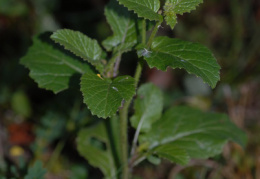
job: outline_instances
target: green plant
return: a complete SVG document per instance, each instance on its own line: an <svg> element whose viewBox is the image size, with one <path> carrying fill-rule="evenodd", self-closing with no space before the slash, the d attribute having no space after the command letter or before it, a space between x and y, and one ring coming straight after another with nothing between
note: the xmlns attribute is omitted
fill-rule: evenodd
<svg viewBox="0 0 260 179"><path fill-rule="evenodd" d="M230 139L244 146L246 138L245 134L232 123L225 114L207 113L184 106L177 106L163 111L163 94L154 84L143 84L138 89L138 84L145 61L149 66L165 71L167 67L184 69L188 72L200 77L214 89L219 78L219 72L220 68L211 52L202 45L164 36L155 37L158 30L164 20L173 29L177 22L177 14L182 14L194 10L203 0L168 0L161 6L159 0L111 0L105 8L105 15L114 34L102 42L104 49L100 47L97 41L90 38L79 32L66 29L56 31L50 37L56 44L50 41L48 33L34 37L32 46L26 55L21 59L21 63L30 69L30 76L38 83L39 87L58 93L66 89L80 77L80 89L84 97L84 102L93 114L103 119L91 126L85 127L79 132L77 140L77 147L80 154L87 159L90 164L100 169L106 178L129 178L131 174L131 169L146 159L157 164L159 158L164 158L181 165L187 164L191 158L208 158L220 153L224 144ZM136 51L139 58L134 77L128 76L118 76L122 54L129 51ZM135 113L130 117L131 124L136 130L130 151L128 143L128 126L129 107L133 100ZM146 39L148 32L153 27L148 39ZM58 44L62 46L69 51L62 49ZM136 98L132 98L137 91Z"/></svg>

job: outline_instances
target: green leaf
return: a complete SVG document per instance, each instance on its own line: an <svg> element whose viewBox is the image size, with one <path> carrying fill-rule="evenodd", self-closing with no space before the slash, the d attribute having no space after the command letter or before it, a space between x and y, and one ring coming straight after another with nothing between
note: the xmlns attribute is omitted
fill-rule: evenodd
<svg viewBox="0 0 260 179"><path fill-rule="evenodd" d="M42 163L41 161L36 161L33 166L29 168L28 173L25 177L25 179L44 179L44 176L47 171L47 170L43 168Z"/></svg>
<svg viewBox="0 0 260 179"><path fill-rule="evenodd" d="M199 110L188 107L181 106L172 108L166 111L162 118L154 123L151 130L147 133L143 134L139 138L140 143L148 143L149 153L153 152L172 161L182 164L187 164L187 158L183 151L185 151L190 158L203 158L203 159L214 156L221 153L223 147L228 140L231 140L245 147L246 139L246 134L234 125L225 114L211 113L206 113Z"/></svg>
<svg viewBox="0 0 260 179"><path fill-rule="evenodd" d="M173 29L177 23L177 15L173 13L168 13L166 14L165 12L165 21L166 21L168 25L171 25L169 26Z"/></svg>
<svg viewBox="0 0 260 179"><path fill-rule="evenodd" d="M115 178L117 171L114 161L112 151L111 153L111 148L106 128L103 122L95 126L83 129L79 132L77 139L77 148L80 154L81 155L88 160L88 161L92 166L97 167L101 170L106 177L107 178ZM101 146L103 142L105 146Z"/></svg>
<svg viewBox="0 0 260 179"><path fill-rule="evenodd" d="M105 8L105 14L107 21L111 27L114 34L113 36L109 37L102 42L103 46L109 51L110 51L115 47L117 47L117 51L126 51L131 50L132 47L137 43L138 29L135 27L139 26L138 21L136 15L133 14L128 11L128 9L118 4L119 3L115 0L111 0L107 6Z"/></svg>
<svg viewBox="0 0 260 179"><path fill-rule="evenodd" d="M181 14L181 15L186 12L190 12L191 10L195 10L198 5L204 1L202 0L167 0L164 6L164 11L165 19L168 25L170 25L172 29L173 29L177 22L177 14Z"/></svg>
<svg viewBox="0 0 260 179"><path fill-rule="evenodd" d="M142 17L150 20L161 21L162 21L162 17L161 15L157 13L160 7L160 1L158 0L141 0L143 1L137 0L118 0L120 4L122 4L130 10L133 10L136 14L137 12L138 17Z"/></svg>
<svg viewBox="0 0 260 179"><path fill-rule="evenodd" d="M67 55L60 49L53 44L44 39L47 33L33 38L33 45L29 49L26 55L22 58L20 62L27 67L30 71L30 76L38 83L39 87L44 88L48 90L52 90L55 93L57 93L68 88L71 79L74 75L92 71L89 66L89 65L81 63L77 58L70 56L72 55Z"/></svg>
<svg viewBox="0 0 260 179"><path fill-rule="evenodd" d="M161 159L158 157L153 155L149 155L148 157L147 155L147 160L151 163L155 165L159 165L161 163Z"/></svg>
<svg viewBox="0 0 260 179"><path fill-rule="evenodd" d="M167 67L178 68L183 68L189 73L195 74L203 79L203 81L207 83L213 88L215 87L217 82L220 79L219 74L220 67L212 54L209 49L202 45L201 44L184 41L178 39L174 39L167 37L158 37L154 39L152 45L151 50L148 54L144 55L144 57L150 67L155 67L158 69L166 71Z"/></svg>
<svg viewBox="0 0 260 179"><path fill-rule="evenodd" d="M51 39L63 46L64 46L64 48L68 50L87 61L93 65L101 72L102 72L103 66L101 62L102 57L102 53L103 53L101 48L96 40L93 40L82 33L80 32L67 29L63 29L55 32L51 35Z"/></svg>
<svg viewBox="0 0 260 179"><path fill-rule="evenodd" d="M131 123L133 127L137 129L138 127L141 132L146 132L150 130L151 126L151 124L160 118L161 116L162 111L163 107L163 95L160 89L159 89L154 85L150 83L148 84L142 85L138 90L137 94L137 98L135 100L134 106L135 112L134 116L131 117Z"/></svg>
<svg viewBox="0 0 260 179"><path fill-rule="evenodd" d="M112 81L111 79L103 79L103 78L91 73L87 73L82 76L81 81L81 90L83 94L84 98L84 102L87 104L93 115L97 115L99 117L106 118L111 116L115 114L118 108L121 104L122 100L129 101L135 93L135 84L134 86L135 81L132 77L128 76L121 76L116 78Z"/></svg>
<svg viewBox="0 0 260 179"><path fill-rule="evenodd" d="M154 153L163 158L170 160L170 161L181 165L185 165L189 163L190 158L186 151L186 150L183 149L178 147L179 146L171 145L161 145L153 150Z"/></svg>
<svg viewBox="0 0 260 179"><path fill-rule="evenodd" d="M168 7L164 7L164 9L167 8L169 13L169 11L171 11L177 13L175 14L180 14L182 15L184 13L189 12L196 9L196 8L199 4L203 2L203 0L167 0L167 3L166 1L165 6L169 6Z"/></svg>

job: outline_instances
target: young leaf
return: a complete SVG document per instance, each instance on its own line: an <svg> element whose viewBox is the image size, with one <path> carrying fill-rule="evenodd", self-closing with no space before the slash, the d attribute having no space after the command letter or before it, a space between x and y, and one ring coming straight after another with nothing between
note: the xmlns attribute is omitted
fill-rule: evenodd
<svg viewBox="0 0 260 179"><path fill-rule="evenodd" d="M93 40L82 33L80 32L67 29L63 29L55 32L51 35L51 39L63 46L64 46L64 48L70 51L76 55L86 60L93 65L101 72L103 67L101 62L102 50L97 41Z"/></svg>
<svg viewBox="0 0 260 179"><path fill-rule="evenodd" d="M120 4L122 4L130 10L133 10L136 14L137 12L138 17L142 17L150 20L161 21L162 21L162 17L161 15L157 13L160 7L160 1L158 0L118 0Z"/></svg>
<svg viewBox="0 0 260 179"><path fill-rule="evenodd" d="M128 11L128 9L118 4L119 3L115 0L111 0L107 6L105 8L105 14L107 21L111 27L114 34L113 36L109 37L102 42L103 46L109 51L111 51L114 47L118 46L117 50L123 51L127 51L131 49L137 42L138 29L136 27L136 22L138 27L138 21L136 15L133 14Z"/></svg>
<svg viewBox="0 0 260 179"><path fill-rule="evenodd" d="M106 118L111 116L115 114L118 108L121 104L122 100L130 100L135 93L135 87L134 83L135 81L132 77L128 76L121 76L116 78L112 81L111 79L103 79L103 78L91 73L87 73L82 76L81 81L81 90L83 94L84 98L84 102L87 104L93 115L97 115L99 117Z"/></svg>
<svg viewBox="0 0 260 179"><path fill-rule="evenodd" d="M111 153L111 148L106 128L104 124L105 123L99 123L98 125L91 127L83 129L79 132L77 139L77 150L79 151L80 155L87 159L90 164L95 167L97 167L102 171L106 178L115 178L117 171L114 161L112 151ZM93 140L97 140L99 143L103 143L106 145L102 147L103 146L94 145Z"/></svg>
<svg viewBox="0 0 260 179"><path fill-rule="evenodd" d="M47 170L43 168L42 163L41 161L36 161L33 166L29 168L28 173L25 177L25 179L44 179L44 176L47 171Z"/></svg>
<svg viewBox="0 0 260 179"><path fill-rule="evenodd" d="M169 26L173 29L177 23L177 15L173 13L166 13L166 10L164 14L165 14L165 20L168 25L171 25Z"/></svg>
<svg viewBox="0 0 260 179"><path fill-rule="evenodd" d="M213 88L215 87L218 80L220 79L219 74L220 66L218 65L216 60L208 48L200 44L184 41L178 39L174 39L167 37L158 37L154 39L149 55L144 56L145 59L150 67L155 67L158 69L166 71L167 67L169 66L173 68L184 68L188 73L192 73L200 77Z"/></svg>
<svg viewBox="0 0 260 179"><path fill-rule="evenodd" d="M38 83L39 87L44 88L48 90L52 90L55 93L57 93L68 88L71 77L76 74L82 74L86 72L90 72L92 71L88 65L80 62L77 58L67 55L54 45L47 40L44 39L47 33L33 38L33 45L29 49L26 55L22 58L20 62L27 67L30 71L30 76Z"/></svg>
<svg viewBox="0 0 260 179"><path fill-rule="evenodd" d="M156 121L152 126L151 130L147 133L143 134L139 139L140 143L149 143L149 148L150 152L153 152L164 157L166 157L170 160L183 164L187 164L187 157L181 152L176 154L172 149L184 150L190 158L206 158L214 156L221 153L223 147L228 140L232 140L238 143L243 146L245 146L246 140L246 136L244 132L238 128L229 120L228 116L224 114L210 113L204 113L199 110L188 107L181 106L172 108L167 111L160 120ZM175 157L178 157L179 161L176 161Z"/></svg>
<svg viewBox="0 0 260 179"><path fill-rule="evenodd" d="M184 13L192 11L190 10L195 10L198 5L204 1L202 0L167 0L166 4L164 4L172 7L168 7L169 9L170 10L171 10L177 14L181 14L182 15Z"/></svg>
<svg viewBox="0 0 260 179"><path fill-rule="evenodd" d="M190 12L190 11L195 9L199 4L203 2L203 0L167 0L164 6L164 11L165 19L168 25L170 25L172 29L173 29L177 22L177 14L181 14L181 15L186 12Z"/></svg>
<svg viewBox="0 0 260 179"><path fill-rule="evenodd" d="M141 133L142 132L146 132L150 130L151 126L151 124L157 120L161 117L161 115L163 107L163 95L160 89L159 89L154 85L150 83L151 84L146 84L141 86L138 90L137 95L137 97L134 104L135 112L134 116L131 117L131 123L134 128L140 128Z"/></svg>

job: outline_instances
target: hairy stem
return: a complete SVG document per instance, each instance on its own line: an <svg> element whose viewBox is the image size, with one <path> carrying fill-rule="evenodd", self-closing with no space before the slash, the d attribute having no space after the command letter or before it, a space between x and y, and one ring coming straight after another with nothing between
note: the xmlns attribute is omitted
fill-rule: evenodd
<svg viewBox="0 0 260 179"><path fill-rule="evenodd" d="M125 103L122 109L119 110L120 120L120 133L121 151L121 163L123 170L122 175L122 179L128 179L128 144L127 126L128 112L128 108L131 102L131 100L130 100L126 102Z"/></svg>
<svg viewBox="0 0 260 179"><path fill-rule="evenodd" d="M127 101L126 101L123 107L119 110L120 122L120 131L121 151L121 163L123 170L122 175L122 179L128 179L129 177L128 155L128 135L127 131L128 125L127 126L128 120L128 109L131 103L131 100ZM141 58L138 62L136 70L134 77L135 81L135 87L137 87L140 79L143 66L143 59ZM158 27L161 23L162 22L157 22L155 27L154 28L147 44L148 47L150 48L152 41L155 36L158 29ZM146 42L146 24L145 20L143 20L142 27L142 43L145 44Z"/></svg>
<svg viewBox="0 0 260 179"><path fill-rule="evenodd" d="M153 40L156 34L161 23L162 22L158 21L155 26L153 30L147 43L148 50L151 46L153 41Z"/></svg>
<svg viewBox="0 0 260 179"><path fill-rule="evenodd" d="M113 76L114 77L116 77L118 73L118 71L120 64L121 60L121 56L122 56L120 52L120 55L116 58L116 62L114 67Z"/></svg>
<svg viewBox="0 0 260 179"><path fill-rule="evenodd" d="M142 43L145 44L146 44L146 21L147 20L143 19L142 24Z"/></svg>
<svg viewBox="0 0 260 179"><path fill-rule="evenodd" d="M116 52L118 53L113 53L113 54L110 60L109 60L107 65L106 66L104 72L105 70L104 75L109 78L114 77L113 74L114 76L115 67L115 63L119 62L117 63L119 63L118 66L119 66L121 59L121 54L122 56L121 52ZM118 70L117 68L116 71Z"/></svg>
<svg viewBox="0 0 260 179"><path fill-rule="evenodd" d="M137 147L137 143L140 132L143 122L143 120L141 120L136 130L132 144L131 155L132 159L134 157L136 148ZM157 22L152 32L148 42L147 45L147 46L149 49L155 36L157 32L159 27L158 27L161 23L162 22ZM130 167L132 167L131 165Z"/></svg>
<svg viewBox="0 0 260 179"><path fill-rule="evenodd" d="M126 101L122 109L119 110L120 120L120 130L121 152L121 156L123 168L123 172L122 179L128 179L129 174L128 159L128 137L127 132L128 124L127 126L128 118L128 109L131 103L131 100L127 101ZM137 87L141 74L143 63L144 62L140 61L139 62L136 69L135 76L135 87Z"/></svg>

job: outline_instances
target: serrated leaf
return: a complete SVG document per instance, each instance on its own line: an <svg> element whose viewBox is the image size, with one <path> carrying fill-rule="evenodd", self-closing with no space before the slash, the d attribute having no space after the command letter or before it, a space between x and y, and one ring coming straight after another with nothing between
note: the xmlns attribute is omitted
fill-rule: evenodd
<svg viewBox="0 0 260 179"><path fill-rule="evenodd" d="M69 84L72 77L77 74L82 74L86 72L91 72L89 65L81 63L77 58L71 56L66 54L60 49L56 46L48 41L44 39L47 34L46 33L39 36L33 37L33 45L29 49L26 55L21 59L20 63L26 66L30 71L30 76L38 83L39 87L44 88L48 90L52 90L55 94L66 89L69 87Z"/></svg>
<svg viewBox="0 0 260 179"><path fill-rule="evenodd" d="M47 170L43 168L42 163L42 162L38 160L38 161L35 162L33 166L29 168L27 175L26 174L25 179L43 179L45 174L46 174Z"/></svg>
<svg viewBox="0 0 260 179"><path fill-rule="evenodd" d="M137 129L138 127L141 132L146 132L150 130L152 123L159 119L161 116L162 111L163 107L163 95L160 89L159 89L154 85L150 83L148 84L142 85L138 90L134 105L135 113L131 118L130 120L133 127Z"/></svg>
<svg viewBox="0 0 260 179"><path fill-rule="evenodd" d="M131 49L137 42L138 29L137 26L139 27L138 22L136 15L133 14L128 11L128 9L118 4L119 3L115 0L111 0L107 6L105 8L105 14L107 21L111 27L112 30L114 34L113 36L109 37L102 42L103 46L109 51L110 51L115 47L117 47L116 51L127 51Z"/></svg>
<svg viewBox="0 0 260 179"><path fill-rule="evenodd" d="M148 143L150 152L158 152L158 147L160 152L166 153L169 157L170 161L172 157L179 157L180 162L187 163L186 159L180 157L185 155L180 155L175 156L174 149L172 154L170 148L178 148L187 152L188 156L191 158L203 158L203 159L214 156L221 153L223 147L228 140L231 140L245 147L246 140L246 136L244 132L238 128L229 120L228 116L224 114L212 113L206 113L199 110L188 107L181 106L179 107L174 107L166 111L162 118L154 123L151 130L147 133L143 134L139 138L140 143Z"/></svg>
<svg viewBox="0 0 260 179"><path fill-rule="evenodd" d="M172 29L173 29L177 22L177 14L181 14L182 15L184 13L192 11L190 10L195 10L198 5L204 1L202 0L167 0L164 6L164 11L165 19L168 25L170 25Z"/></svg>
<svg viewBox="0 0 260 179"><path fill-rule="evenodd" d="M177 18L176 14L172 13L174 14L169 15L171 14L169 14L165 16L165 20L169 26L173 29L177 23Z"/></svg>
<svg viewBox="0 0 260 179"><path fill-rule="evenodd" d="M192 11L190 10L195 10L198 5L204 1L202 0L169 0L166 2L170 3L166 5L170 6L172 6L167 8L171 9L172 7L172 11L176 13L176 14L180 14L182 15L184 13Z"/></svg>
<svg viewBox="0 0 260 179"><path fill-rule="evenodd" d="M87 61L93 65L101 72L102 72L103 66L101 62L102 56L102 50L97 41L90 38L80 32L67 29L62 29L55 32L51 35L51 39L63 46L64 46L64 48L68 50Z"/></svg>
<svg viewBox="0 0 260 179"><path fill-rule="evenodd" d="M77 150L79 151L80 155L87 159L90 164L95 167L97 167L102 171L105 176L105 178L115 178L116 176L117 170L114 161L113 156L110 145L107 131L105 126L104 123L99 123L98 125L91 127L83 129L79 132L77 139ZM106 145L104 146L99 146L94 144L93 140L96 142L104 143Z"/></svg>
<svg viewBox="0 0 260 179"><path fill-rule="evenodd" d="M122 4L130 10L133 10L136 14L137 12L138 17L142 17L146 19L158 21L160 21L162 20L162 16L161 15L157 13L160 7L160 1L158 0L141 0L143 1L137 0L118 0L120 4Z"/></svg>
<svg viewBox="0 0 260 179"><path fill-rule="evenodd" d="M219 74L220 67L212 54L209 49L202 45L197 43L194 43L172 38L166 37L157 37L153 41L149 55L144 56L145 59L150 67L155 67L158 69L166 71L167 67L178 68L183 68L189 73L195 74L203 79L203 81L207 83L213 88L215 87L217 82L220 79Z"/></svg>
<svg viewBox="0 0 260 179"><path fill-rule="evenodd" d="M87 104L93 115L97 115L99 117L106 118L111 116L115 114L118 108L120 107L122 100L129 101L135 93L135 84L134 86L135 81L132 77L128 76L121 76L116 78L112 81L111 79L103 79L103 78L91 73L87 73L82 76L81 81L81 90L83 94L84 98L84 102Z"/></svg>

